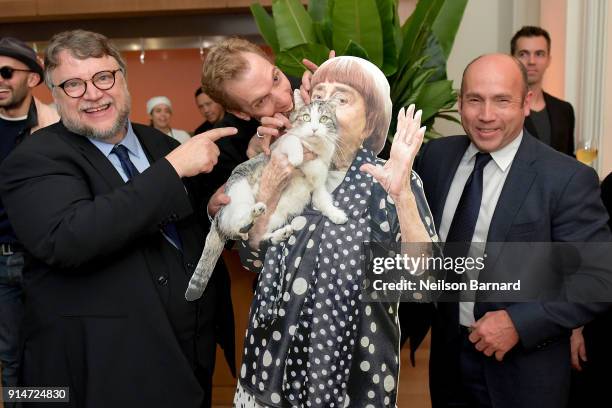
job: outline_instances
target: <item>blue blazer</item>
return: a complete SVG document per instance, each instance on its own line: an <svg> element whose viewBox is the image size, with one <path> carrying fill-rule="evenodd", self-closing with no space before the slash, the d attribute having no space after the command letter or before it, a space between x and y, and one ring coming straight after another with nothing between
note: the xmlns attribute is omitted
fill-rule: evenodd
<svg viewBox="0 0 612 408"><path fill-rule="evenodd" d="M487 242L610 242L611 236L607 225L608 215L600 199L599 180L593 169L580 163L573 158L555 151L525 132L504 185L490 224ZM571 329L583 325L608 307L601 303L583 304L561 303L489 303L477 302L474 311L476 321L489 311L505 309L509 314L519 334L519 343L498 363L493 357L485 360L486 381L494 406L511 408L528 407L565 407L569 386L570 364L569 336ZM430 362L430 384L433 408L444 407L453 393L461 393L459 366L460 339L457 304L438 303L432 324L432 346ZM422 179L427 199L431 208L436 227L439 228L446 199L455 173L470 142L467 136L453 136L430 141L423 148L415 167ZM612 285L612 274L606 272L602 292Z"/></svg>

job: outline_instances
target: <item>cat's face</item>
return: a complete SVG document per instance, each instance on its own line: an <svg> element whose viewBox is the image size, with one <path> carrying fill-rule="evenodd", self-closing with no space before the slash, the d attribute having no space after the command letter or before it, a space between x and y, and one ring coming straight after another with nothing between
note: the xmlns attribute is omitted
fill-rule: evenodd
<svg viewBox="0 0 612 408"><path fill-rule="evenodd" d="M318 146L328 146L336 143L338 132L336 114L335 116L336 100L324 101L313 101L310 105L305 105L296 101L296 110L291 114L292 126L292 133L298 136L309 149L314 151L318 150Z"/></svg>

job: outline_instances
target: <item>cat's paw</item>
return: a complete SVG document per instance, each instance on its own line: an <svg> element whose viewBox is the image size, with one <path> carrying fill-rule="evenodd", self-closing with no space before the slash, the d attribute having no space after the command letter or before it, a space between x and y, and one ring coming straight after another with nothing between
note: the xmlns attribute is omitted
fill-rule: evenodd
<svg viewBox="0 0 612 408"><path fill-rule="evenodd" d="M335 224L343 224L347 222L348 218L344 211L340 210L341 209L334 208L334 210L330 211L326 214L325 215Z"/></svg>
<svg viewBox="0 0 612 408"><path fill-rule="evenodd" d="M269 234L269 238L272 243L273 244L277 244L286 240L293 234L293 229L290 224L276 230Z"/></svg>
<svg viewBox="0 0 612 408"><path fill-rule="evenodd" d="M288 158L289 163L294 167L298 167L302 165L303 161L303 154L299 153L301 154L289 154L287 158Z"/></svg>
<svg viewBox="0 0 612 408"><path fill-rule="evenodd" d="M248 237L247 233L252 227L256 219L260 216L265 212L267 208L264 203L259 202L254 205L251 210L250 217L248 224L244 225L239 229L238 233L242 239L247 239L244 237Z"/></svg>
<svg viewBox="0 0 612 408"><path fill-rule="evenodd" d="M267 208L265 203L259 202L253 206L252 211L251 213L253 218L256 218L265 213Z"/></svg>

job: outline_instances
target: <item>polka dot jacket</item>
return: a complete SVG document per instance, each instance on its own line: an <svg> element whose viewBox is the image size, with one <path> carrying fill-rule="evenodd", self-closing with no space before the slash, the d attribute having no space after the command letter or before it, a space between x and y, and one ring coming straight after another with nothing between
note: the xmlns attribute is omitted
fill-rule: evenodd
<svg viewBox="0 0 612 408"><path fill-rule="evenodd" d="M295 231L287 241L268 247L263 260L259 257L264 251L250 252L243 243L241 253L246 267L260 273L250 313L250 324L247 330L239 379L240 396L234 401L237 407L395 407L399 366L399 335L398 302L366 302L361 300L364 275L362 268L364 241L399 242L401 238L398 219L393 202L381 186L369 175L358 170L363 163L385 163L368 150L361 149L340 184L333 192L335 204L347 213L349 221L342 225L336 225L310 206L290 222ZM414 172L411 185L421 217L432 238L435 239L435 232L420 180Z"/></svg>

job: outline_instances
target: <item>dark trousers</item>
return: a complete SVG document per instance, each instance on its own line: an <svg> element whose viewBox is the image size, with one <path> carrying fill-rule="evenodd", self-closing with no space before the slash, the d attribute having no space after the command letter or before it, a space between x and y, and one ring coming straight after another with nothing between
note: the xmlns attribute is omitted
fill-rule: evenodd
<svg viewBox="0 0 612 408"><path fill-rule="evenodd" d="M1 382L3 387L16 386L18 381L19 359L19 350L20 332L23 315L23 307L22 273L24 262L23 253L17 252L11 255L0 255L0 364L2 368L2 373ZM14 405L5 404L5 408L12 408Z"/></svg>
<svg viewBox="0 0 612 408"><path fill-rule="evenodd" d="M488 357L476 349L474 344L469 339L469 332L467 328L462 326L460 330L462 345L460 357L460 363L462 378L461 378L465 393L466 401L463 401L464 405L458 405L468 408L492 408L491 400L488 391L484 369L485 359L494 357Z"/></svg>

